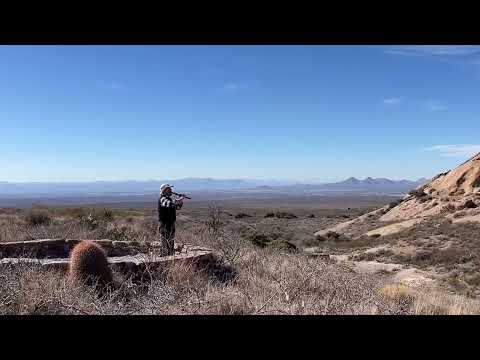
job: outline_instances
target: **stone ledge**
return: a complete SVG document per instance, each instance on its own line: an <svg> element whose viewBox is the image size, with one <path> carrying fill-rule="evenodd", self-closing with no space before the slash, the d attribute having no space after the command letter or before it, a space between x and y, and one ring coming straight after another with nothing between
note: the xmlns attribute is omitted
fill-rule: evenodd
<svg viewBox="0 0 480 360"><path fill-rule="evenodd" d="M59 258L68 257L72 249L82 240L76 239L66 239L61 238L57 239L41 239L28 241L12 242L6 242L0 243L0 258L17 257L17 256L35 258ZM102 246L108 256L117 256L134 255L141 252L148 252L161 246L160 242L142 243L131 241L120 241L105 239L91 240Z"/></svg>
<svg viewBox="0 0 480 360"><path fill-rule="evenodd" d="M213 250L197 246L187 246L175 244L175 254L170 256L158 256L158 249L163 245L159 242L143 243L128 241L114 241L106 239L92 240L102 246L107 254L107 259L112 269L124 272L134 272L146 270L150 271L176 263L193 263L200 266L207 265L214 260ZM10 266L25 265L51 269L68 270L70 250L82 240L72 239L41 239L22 242L12 242L0 243L0 265Z"/></svg>
<svg viewBox="0 0 480 360"><path fill-rule="evenodd" d="M207 265L214 260L213 250L197 247L192 247L186 252L164 257L148 254L141 254L112 257L108 257L108 261L112 269L124 272L134 272L147 269L151 271L154 271L174 263L189 264L193 264L201 266ZM17 258L13 257L0 259L0 265L12 266L21 265L31 265L38 267L52 269L57 269L67 271L69 263L69 258L42 259L26 258L21 257Z"/></svg>

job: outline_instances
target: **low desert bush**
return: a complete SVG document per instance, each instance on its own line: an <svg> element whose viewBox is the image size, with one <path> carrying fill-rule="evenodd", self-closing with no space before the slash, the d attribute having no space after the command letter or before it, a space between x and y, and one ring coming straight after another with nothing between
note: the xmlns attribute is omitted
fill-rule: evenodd
<svg viewBox="0 0 480 360"><path fill-rule="evenodd" d="M234 216L236 219L240 219L248 217L252 217L251 215L241 212L239 213L238 213Z"/></svg>
<svg viewBox="0 0 480 360"><path fill-rule="evenodd" d="M48 210L44 209L33 209L27 214L26 218L27 224L31 226L38 226L43 225L47 226L51 224L52 220L52 218Z"/></svg>
<svg viewBox="0 0 480 360"><path fill-rule="evenodd" d="M102 210L96 212L96 218L97 218L106 222L112 222L114 219L114 214L112 209L107 208L103 208Z"/></svg>
<svg viewBox="0 0 480 360"><path fill-rule="evenodd" d="M275 213L275 217L282 219L293 219L298 217L292 213L288 212L283 212L279 211Z"/></svg>

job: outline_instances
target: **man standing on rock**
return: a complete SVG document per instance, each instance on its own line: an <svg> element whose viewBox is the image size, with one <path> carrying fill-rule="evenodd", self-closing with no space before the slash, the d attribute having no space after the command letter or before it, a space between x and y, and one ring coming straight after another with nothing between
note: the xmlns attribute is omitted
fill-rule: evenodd
<svg viewBox="0 0 480 360"><path fill-rule="evenodd" d="M181 209L183 205L183 197L177 200L172 200L171 196L172 194L172 186L168 184L162 184L160 188L160 197L158 201L159 230L164 249L166 249L166 255L174 255L174 249L175 225L176 219L176 211Z"/></svg>

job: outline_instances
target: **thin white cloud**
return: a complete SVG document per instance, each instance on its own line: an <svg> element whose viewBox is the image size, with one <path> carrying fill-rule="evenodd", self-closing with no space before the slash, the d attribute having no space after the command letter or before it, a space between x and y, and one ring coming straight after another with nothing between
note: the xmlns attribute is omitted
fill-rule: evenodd
<svg viewBox="0 0 480 360"><path fill-rule="evenodd" d="M427 111L431 112L435 112L447 110L448 108L446 105L438 101L434 100L429 100L424 102L424 106Z"/></svg>
<svg viewBox="0 0 480 360"><path fill-rule="evenodd" d="M399 55L410 56L429 56L446 57L444 56L453 57L463 57L478 54L480 54L480 46L476 45L417 45L413 46L404 46L390 47L385 50L386 53Z"/></svg>
<svg viewBox="0 0 480 360"><path fill-rule="evenodd" d="M238 84L233 82L229 82L229 83L224 84L223 89L227 92L235 92L239 90L239 86Z"/></svg>
<svg viewBox="0 0 480 360"><path fill-rule="evenodd" d="M402 103L402 99L398 98L388 98L383 100L383 104L386 105L390 106L391 105L398 105Z"/></svg>
<svg viewBox="0 0 480 360"><path fill-rule="evenodd" d="M480 144L459 144L455 145L437 145L429 148L426 150L439 152L441 156L448 157L471 157L480 152Z"/></svg>

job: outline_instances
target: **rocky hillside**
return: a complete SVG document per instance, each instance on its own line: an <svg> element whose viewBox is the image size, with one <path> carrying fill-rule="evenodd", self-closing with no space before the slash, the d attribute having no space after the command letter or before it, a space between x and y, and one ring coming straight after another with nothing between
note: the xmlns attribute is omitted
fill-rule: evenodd
<svg viewBox="0 0 480 360"><path fill-rule="evenodd" d="M440 174L435 177L428 183L418 188L403 199L401 203L393 208L380 218L381 221L387 221L404 220L421 217L444 214L446 215L454 213L461 210L466 210L463 215L469 215L478 211L474 210L480 206L480 153L467 161L456 168L446 173Z"/></svg>
<svg viewBox="0 0 480 360"><path fill-rule="evenodd" d="M392 276L392 280L415 282L420 285L436 280L440 283L451 285L455 288L480 298L480 261L475 260L480 257L480 245L478 241L480 233L480 153L452 170L438 175L425 184L420 186L398 201L366 214L328 228L319 230L314 234L319 244L317 248L305 249L314 252L328 252L331 257L360 269L367 268L373 271L388 269Z"/></svg>

